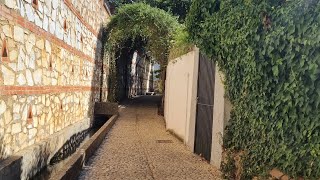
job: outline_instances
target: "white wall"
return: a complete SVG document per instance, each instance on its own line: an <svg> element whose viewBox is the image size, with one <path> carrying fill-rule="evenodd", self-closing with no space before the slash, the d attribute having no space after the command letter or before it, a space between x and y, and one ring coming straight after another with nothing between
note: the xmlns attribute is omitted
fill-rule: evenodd
<svg viewBox="0 0 320 180"><path fill-rule="evenodd" d="M196 47L194 50L189 53L169 62L167 69L167 73L165 93L165 112L166 126L169 131L171 131L184 140L188 147L193 151L194 143L195 124L196 108L197 86L198 73L199 51Z"/></svg>
<svg viewBox="0 0 320 180"><path fill-rule="evenodd" d="M189 149L193 152L194 150L195 133L196 111L197 95L199 63L199 50L195 48L195 50L170 62L167 67L167 75L165 93L165 112L166 126L168 130L174 133L182 139ZM212 137L211 164L220 169L221 161L222 161L224 129L230 117L230 113L232 106L230 102L225 97L225 91L223 82L224 76L219 70L218 66L216 66L215 79L213 117Z"/></svg>
<svg viewBox="0 0 320 180"><path fill-rule="evenodd" d="M220 168L221 163L222 159L223 147L223 142L224 130L230 117L231 105L229 101L225 98L225 91L223 81L224 77L222 73L219 71L219 67L217 66L216 65L215 80L215 90L214 94L215 98L214 97L213 118L212 139L211 159L210 163L214 165L215 167Z"/></svg>

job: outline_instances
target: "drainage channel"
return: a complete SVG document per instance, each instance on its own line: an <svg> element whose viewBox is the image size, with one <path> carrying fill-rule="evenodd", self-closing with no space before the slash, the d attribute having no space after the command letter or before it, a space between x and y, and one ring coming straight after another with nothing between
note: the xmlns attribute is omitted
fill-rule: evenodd
<svg viewBox="0 0 320 180"><path fill-rule="evenodd" d="M65 164L77 150L91 138L103 125L108 121L110 117L102 116L98 116L94 118L94 123L93 127L87 130L77 133L70 137L70 138L59 150L51 159L49 164L33 177L32 176L31 180L49 180L51 176L52 175L61 169Z"/></svg>

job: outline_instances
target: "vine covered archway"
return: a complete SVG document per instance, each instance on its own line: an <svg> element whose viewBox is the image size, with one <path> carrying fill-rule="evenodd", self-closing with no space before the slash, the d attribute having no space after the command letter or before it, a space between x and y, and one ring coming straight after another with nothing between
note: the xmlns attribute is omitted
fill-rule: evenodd
<svg viewBox="0 0 320 180"><path fill-rule="evenodd" d="M169 52L175 32L182 27L178 22L177 19L168 13L160 9L151 7L151 6L141 3L130 4L125 5L118 9L117 13L112 17L110 22L106 25L105 29L103 42L105 47L105 60L109 60L109 89L108 100L112 102L117 101L117 90L118 86L117 81L117 77L116 62L123 52L123 48L128 52L139 51L140 54L146 55L159 63L162 69L165 67L169 56ZM161 71L161 76L163 80L165 76L165 72Z"/></svg>

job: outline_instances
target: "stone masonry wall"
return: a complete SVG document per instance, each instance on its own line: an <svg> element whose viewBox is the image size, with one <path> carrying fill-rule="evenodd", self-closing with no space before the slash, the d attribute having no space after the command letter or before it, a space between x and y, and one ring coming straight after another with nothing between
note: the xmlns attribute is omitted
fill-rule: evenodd
<svg viewBox="0 0 320 180"><path fill-rule="evenodd" d="M102 0L79 0L71 0L71 2L74 6L80 13L80 14L84 19L87 22L94 28L96 29L100 27L101 23L102 21L103 23L106 19L106 16L109 16L106 13L105 7L100 4L104 1ZM96 10L94 11L99 12L101 13L92 13L92 9L94 9ZM94 8L99 8L100 9L96 9Z"/></svg>
<svg viewBox="0 0 320 180"><path fill-rule="evenodd" d="M73 127L75 132L80 131L87 127L80 128L77 124L85 122L91 123L93 116L93 110L94 102L100 101L100 90L102 90L103 100L107 99L106 82L101 88L101 68L104 67L103 79L106 79L108 66L102 66L102 59L101 55L102 47L100 39L102 24L107 22L109 17L102 0L0 0L0 130L0 160L16 154L26 148L40 143L53 136ZM53 152L60 147L51 148Z"/></svg>

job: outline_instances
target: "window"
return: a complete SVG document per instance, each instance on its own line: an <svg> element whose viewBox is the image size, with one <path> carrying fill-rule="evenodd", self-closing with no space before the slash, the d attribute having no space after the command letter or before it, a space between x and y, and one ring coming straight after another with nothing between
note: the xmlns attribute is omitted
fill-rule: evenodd
<svg viewBox="0 0 320 180"><path fill-rule="evenodd" d="M30 106L28 111L27 122L28 125L32 125L33 123L33 117L32 106Z"/></svg>
<svg viewBox="0 0 320 180"><path fill-rule="evenodd" d="M32 0L32 6L37 9L38 9L38 0Z"/></svg>
<svg viewBox="0 0 320 180"><path fill-rule="evenodd" d="M3 40L3 45L1 53L2 61L8 61L9 60L9 56L7 46L6 40Z"/></svg>
<svg viewBox="0 0 320 180"><path fill-rule="evenodd" d="M50 57L48 69L50 70L48 71L52 71L53 69L52 61L52 57Z"/></svg>
<svg viewBox="0 0 320 180"><path fill-rule="evenodd" d="M64 20L64 24L63 25L64 31L67 31L67 22L68 21Z"/></svg>

